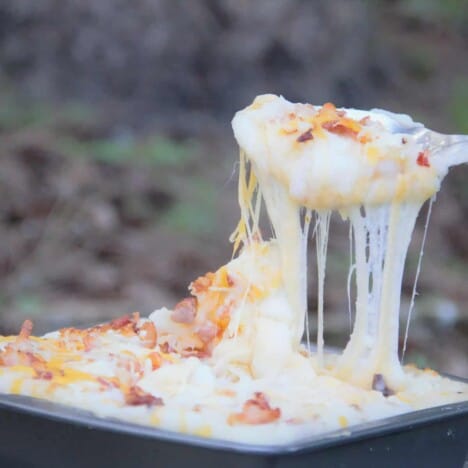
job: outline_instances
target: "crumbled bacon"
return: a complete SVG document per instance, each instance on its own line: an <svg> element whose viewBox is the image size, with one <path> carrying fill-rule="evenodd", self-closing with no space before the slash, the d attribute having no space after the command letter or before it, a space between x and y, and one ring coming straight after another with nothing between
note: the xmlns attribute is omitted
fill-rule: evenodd
<svg viewBox="0 0 468 468"><path fill-rule="evenodd" d="M151 361L152 369L153 370L155 370L162 366L162 359L161 355L157 352L152 352L146 357Z"/></svg>
<svg viewBox="0 0 468 468"><path fill-rule="evenodd" d="M382 374L375 374L373 377L372 385L372 389L381 393L384 397L388 397L392 395L395 393L392 389L388 387L384 377Z"/></svg>
<svg viewBox="0 0 468 468"><path fill-rule="evenodd" d="M37 370L36 371L36 378L39 379L48 380L52 380L53 376L53 374L51 371Z"/></svg>
<svg viewBox="0 0 468 468"><path fill-rule="evenodd" d="M321 110L335 113L337 112L336 106L332 103L331 102L328 102L324 103Z"/></svg>
<svg viewBox="0 0 468 468"><path fill-rule="evenodd" d="M429 152L427 149L418 153L417 160L417 164L423 167L430 167L429 158L428 160Z"/></svg>
<svg viewBox="0 0 468 468"><path fill-rule="evenodd" d="M189 288L192 293L193 294L197 296L200 294L207 292L209 288L212 284L215 276L215 274L211 272L209 272L204 276L202 276L198 278L190 284Z"/></svg>
<svg viewBox="0 0 468 468"><path fill-rule="evenodd" d="M174 347L168 342L166 341L164 342L159 344L160 351L165 354L169 354L175 352L175 351Z"/></svg>
<svg viewBox="0 0 468 468"><path fill-rule="evenodd" d="M125 395L125 402L127 405L136 406L146 405L147 406L161 406L164 404L162 399L154 396L146 392L137 386L132 386Z"/></svg>
<svg viewBox="0 0 468 468"><path fill-rule="evenodd" d="M312 128L311 128L307 130L298 137L297 137L296 141L302 143L313 139L312 130Z"/></svg>
<svg viewBox="0 0 468 468"><path fill-rule="evenodd" d="M95 336L92 335L94 334L88 333L84 335L83 340L84 350L87 352L91 351L95 343Z"/></svg>
<svg viewBox="0 0 468 468"><path fill-rule="evenodd" d="M359 124L363 125L367 125L370 121L370 116L366 116L364 117L359 120Z"/></svg>
<svg viewBox="0 0 468 468"><path fill-rule="evenodd" d="M219 329L217 325L216 325L210 321L207 321L197 329L196 334L204 344L206 344L212 341L217 335Z"/></svg>
<svg viewBox="0 0 468 468"><path fill-rule="evenodd" d="M103 386L108 389L111 388L119 388L120 384L118 379L114 377L102 378L104 377L97 377L97 382L98 382Z"/></svg>
<svg viewBox="0 0 468 468"><path fill-rule="evenodd" d="M126 326L127 325L132 323L132 318L127 314L121 317L120 317L113 320L109 323L110 327L114 330L118 330Z"/></svg>
<svg viewBox="0 0 468 468"><path fill-rule="evenodd" d="M138 335L144 347L149 348L155 348L157 341L157 331L155 326L152 321L145 321L138 329Z"/></svg>
<svg viewBox="0 0 468 468"><path fill-rule="evenodd" d="M184 357L196 357L200 359L206 358L211 356L211 352L207 350L190 347L183 349L180 351L180 355Z"/></svg>
<svg viewBox="0 0 468 468"><path fill-rule="evenodd" d="M281 415L281 411L280 408L271 408L271 407L265 395L261 392L255 392L253 398L246 401L243 406L242 412L231 414L228 419L228 424L250 424L248 425L265 424L270 423L279 419Z"/></svg>
<svg viewBox="0 0 468 468"><path fill-rule="evenodd" d="M322 127L329 132L342 136L352 137L356 137L358 131L348 126L343 124L340 120L333 120L322 123Z"/></svg>
<svg viewBox="0 0 468 468"><path fill-rule="evenodd" d="M176 304L171 314L171 318L174 322L181 323L190 324L194 322L197 312L198 303L196 297L187 297Z"/></svg>
<svg viewBox="0 0 468 468"><path fill-rule="evenodd" d="M4 348L0 355L2 365L9 367L19 365L32 367L35 371L41 371L46 369L46 362L41 356L30 351L25 351L18 349L17 345L11 344Z"/></svg>
<svg viewBox="0 0 468 468"><path fill-rule="evenodd" d="M28 339L30 336L32 332L33 328L33 323L32 321L27 319L23 322L18 338L23 339Z"/></svg>
<svg viewBox="0 0 468 468"><path fill-rule="evenodd" d="M230 273L226 273L226 280L229 287L231 287L235 285L235 282L231 275L228 274ZM253 235L260 237L259 242L261 239L261 232L257 232Z"/></svg>

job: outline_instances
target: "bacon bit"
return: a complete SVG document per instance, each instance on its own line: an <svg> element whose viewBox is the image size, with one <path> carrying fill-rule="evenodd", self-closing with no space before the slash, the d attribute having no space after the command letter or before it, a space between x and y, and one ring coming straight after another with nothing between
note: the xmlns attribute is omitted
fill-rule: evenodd
<svg viewBox="0 0 468 468"><path fill-rule="evenodd" d="M408 138L402 137L401 142L403 144L407 144L408 140L406 139Z"/></svg>
<svg viewBox="0 0 468 468"><path fill-rule="evenodd" d="M190 284L189 288L192 293L197 296L200 294L206 293L212 284L215 276L215 273L209 272L204 276L198 278Z"/></svg>
<svg viewBox="0 0 468 468"><path fill-rule="evenodd" d="M112 320L109 324L111 329L115 330L119 330L127 325L132 323L132 318L127 314L123 316Z"/></svg>
<svg viewBox="0 0 468 468"><path fill-rule="evenodd" d="M358 121L359 123L359 124L363 125L367 125L370 121L370 116L366 116L362 118Z"/></svg>
<svg viewBox="0 0 468 468"><path fill-rule="evenodd" d="M106 388L119 388L120 384L118 379L114 377L106 378L101 377L97 377L96 381Z"/></svg>
<svg viewBox="0 0 468 468"><path fill-rule="evenodd" d="M161 406L164 404L162 399L154 396L146 392L137 386L132 386L128 391L125 396L125 402L127 405L136 406L146 405L147 406Z"/></svg>
<svg viewBox="0 0 468 468"><path fill-rule="evenodd" d="M336 113L339 117L345 117L346 113L346 111L342 110L338 110L337 108Z"/></svg>
<svg viewBox="0 0 468 468"><path fill-rule="evenodd" d="M233 413L228 418L228 424L234 425L235 424L247 424L252 425L269 423L279 419L281 415L281 411L280 408L271 408L271 407L265 395L261 392L254 392L254 398L250 399L245 402L241 413Z"/></svg>
<svg viewBox="0 0 468 468"><path fill-rule="evenodd" d="M395 392L387 386L386 382L383 375L381 374L375 374L373 377L372 385L372 389L379 392L383 394L384 397L388 397L392 395L394 395Z"/></svg>
<svg viewBox="0 0 468 468"><path fill-rule="evenodd" d="M226 274L226 278L227 284L229 287L233 287L235 284L235 282L233 278L227 273ZM258 235L257 233L254 235Z"/></svg>
<svg viewBox="0 0 468 468"><path fill-rule="evenodd" d="M157 341L157 331L155 326L152 321L144 322L138 330L138 335L144 347L149 348L155 348ZM145 332L143 333L140 332Z"/></svg>
<svg viewBox="0 0 468 468"><path fill-rule="evenodd" d="M162 363L162 359L161 355L157 352L152 352L146 357L149 359L150 359L152 366L152 370L155 370L161 367Z"/></svg>
<svg viewBox="0 0 468 468"><path fill-rule="evenodd" d="M44 370L46 367L46 361L40 356L33 353L29 351L23 351L19 349L15 346L10 344L4 348L1 354L2 362L6 367L19 365L28 366L32 367L35 370Z"/></svg>
<svg viewBox="0 0 468 468"><path fill-rule="evenodd" d="M170 344L169 342L164 342L159 345L160 351L165 354L169 354L174 352L175 350Z"/></svg>
<svg viewBox="0 0 468 468"><path fill-rule="evenodd" d="M180 351L180 355L183 357L196 357L200 359L202 359L207 358L211 356L211 352L207 350L203 349L199 349L191 347L184 349Z"/></svg>
<svg viewBox="0 0 468 468"><path fill-rule="evenodd" d="M334 112L336 113L337 111L336 107L333 103L329 102L323 104L322 109L326 111Z"/></svg>
<svg viewBox="0 0 468 468"><path fill-rule="evenodd" d="M430 167L429 158L428 160L429 152L427 149L422 152L419 152L417 159L417 164L423 167Z"/></svg>
<svg viewBox="0 0 468 468"><path fill-rule="evenodd" d="M90 332L83 337L84 350L87 352L91 351L91 350L95 344L95 338Z"/></svg>
<svg viewBox="0 0 468 468"><path fill-rule="evenodd" d="M82 330L85 332L98 331L96 332L104 333L110 330L118 331L121 334L128 336L137 333L137 323L139 319L139 312L134 312L131 316L127 314L121 317L115 319L110 322L96 326L87 330Z"/></svg>
<svg viewBox="0 0 468 468"><path fill-rule="evenodd" d="M201 325L196 332L196 334L204 344L207 344L213 340L217 335L219 329L217 325L210 321L208 321Z"/></svg>
<svg viewBox="0 0 468 468"><path fill-rule="evenodd" d="M51 371L37 370L36 371L36 379L51 380L52 380L53 376L53 374Z"/></svg>
<svg viewBox="0 0 468 468"><path fill-rule="evenodd" d="M32 332L33 328L33 322L28 319L23 322L18 338L22 340L25 340L29 338Z"/></svg>
<svg viewBox="0 0 468 468"><path fill-rule="evenodd" d="M171 318L174 322L181 323L190 324L194 322L197 312L198 302L196 297L187 297L176 304L171 314Z"/></svg>
<svg viewBox="0 0 468 468"><path fill-rule="evenodd" d="M312 130L312 128L310 128L299 136L296 140L298 142L302 143L313 139Z"/></svg>
<svg viewBox="0 0 468 468"><path fill-rule="evenodd" d="M226 309L217 317L216 321L216 325L217 325L219 329L218 328L217 336L221 338L221 334L222 335L229 324L230 323L231 315L230 313L234 303L234 301L230 301L227 305Z"/></svg>
<svg viewBox="0 0 468 468"><path fill-rule="evenodd" d="M372 140L371 136L367 135L362 135L364 136L359 137L359 141L361 144L365 144L371 142Z"/></svg>
<svg viewBox="0 0 468 468"><path fill-rule="evenodd" d="M358 131L342 123L338 120L334 120L322 123L322 127L329 132L336 134L341 136L356 137Z"/></svg>

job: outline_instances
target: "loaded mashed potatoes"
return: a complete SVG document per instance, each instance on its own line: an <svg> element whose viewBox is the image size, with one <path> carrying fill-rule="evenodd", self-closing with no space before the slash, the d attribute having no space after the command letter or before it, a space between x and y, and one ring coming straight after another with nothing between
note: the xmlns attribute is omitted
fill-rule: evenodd
<svg viewBox="0 0 468 468"><path fill-rule="evenodd" d="M377 111L340 110L331 104L316 107L306 104L294 104L276 95L263 95L234 116L233 131L240 147L239 196L241 219L232 237L235 256L228 264L193 281L189 286L190 294L171 309L163 308L142 319L137 312L88 329L65 328L40 337L33 336L33 322L25 321L18 336L0 337L0 392L26 395L86 409L104 417L111 417L195 435L264 444L283 444L324 432L410 411L468 399L468 385L428 371L401 365L398 354L400 293L405 259L415 221L422 204L438 191L442 180L454 160L442 157L411 134L390 133L387 123L390 117L412 124L410 118ZM355 277L354 329L342 354L325 352L323 339L324 289L330 212L337 211L349 222L352 260L348 287ZM302 342L304 331L308 340L306 290L307 240L311 223L316 241L318 290L316 352ZM272 239L264 239L258 223L263 203L272 225Z"/></svg>

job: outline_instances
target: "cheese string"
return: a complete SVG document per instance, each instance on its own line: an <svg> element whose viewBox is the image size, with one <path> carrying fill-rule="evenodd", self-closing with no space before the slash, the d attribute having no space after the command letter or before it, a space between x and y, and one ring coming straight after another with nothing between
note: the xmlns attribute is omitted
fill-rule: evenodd
<svg viewBox="0 0 468 468"><path fill-rule="evenodd" d="M304 267L306 272L303 277L303 291L305 291L305 295L304 299L305 303L305 325L306 337L307 349L310 353L310 337L309 318L308 314L307 293L307 252L309 229L312 215L310 209L306 209L304 216L303 231L303 235L302 240L303 244L302 246Z"/></svg>
<svg viewBox="0 0 468 468"><path fill-rule="evenodd" d="M317 263L318 285L318 295L317 314L318 318L317 337L317 357L319 367L323 367L324 341L324 286L326 270L326 262L329 228L331 211L327 211L323 212L316 212L316 247Z"/></svg>
<svg viewBox="0 0 468 468"><path fill-rule="evenodd" d="M418 290L416 290L421 268L423 255L424 255L424 248L427 235L428 227L431 215L432 210L432 206L435 199L434 195L430 200L428 208L424 227L424 231L419 254L417 267L414 281L413 286L411 299L406 323L404 340L401 357L401 362L403 363L404 358L406 350L410 324L412 312L414 308L415 302L415 298Z"/></svg>

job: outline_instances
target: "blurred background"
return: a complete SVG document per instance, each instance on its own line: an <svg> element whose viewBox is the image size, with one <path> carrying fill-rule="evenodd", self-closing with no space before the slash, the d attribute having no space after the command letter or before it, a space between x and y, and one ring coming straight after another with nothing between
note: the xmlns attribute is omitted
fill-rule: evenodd
<svg viewBox="0 0 468 468"><path fill-rule="evenodd" d="M234 112L249 103L257 93L279 93L292 100L362 108L379 107L409 114L432 128L449 133L468 133L468 2L464 0L195 0L0 0L0 334L16 333L25 317L34 320L37 333L68 325L87 325L139 309L143 315L163 305L172 306L186 294L189 281L229 260L232 248L227 239L237 222L236 175L237 148L229 126ZM410 334L406 361L468 377L468 167L458 167L449 174L434 206ZM326 344L343 345L350 334L346 298L346 276L349 263L346 225L335 218L330 241L326 291ZM425 207L419 220L408 259L402 315L405 319L421 242ZM312 334L315 328L314 253L311 249L310 301Z"/></svg>

